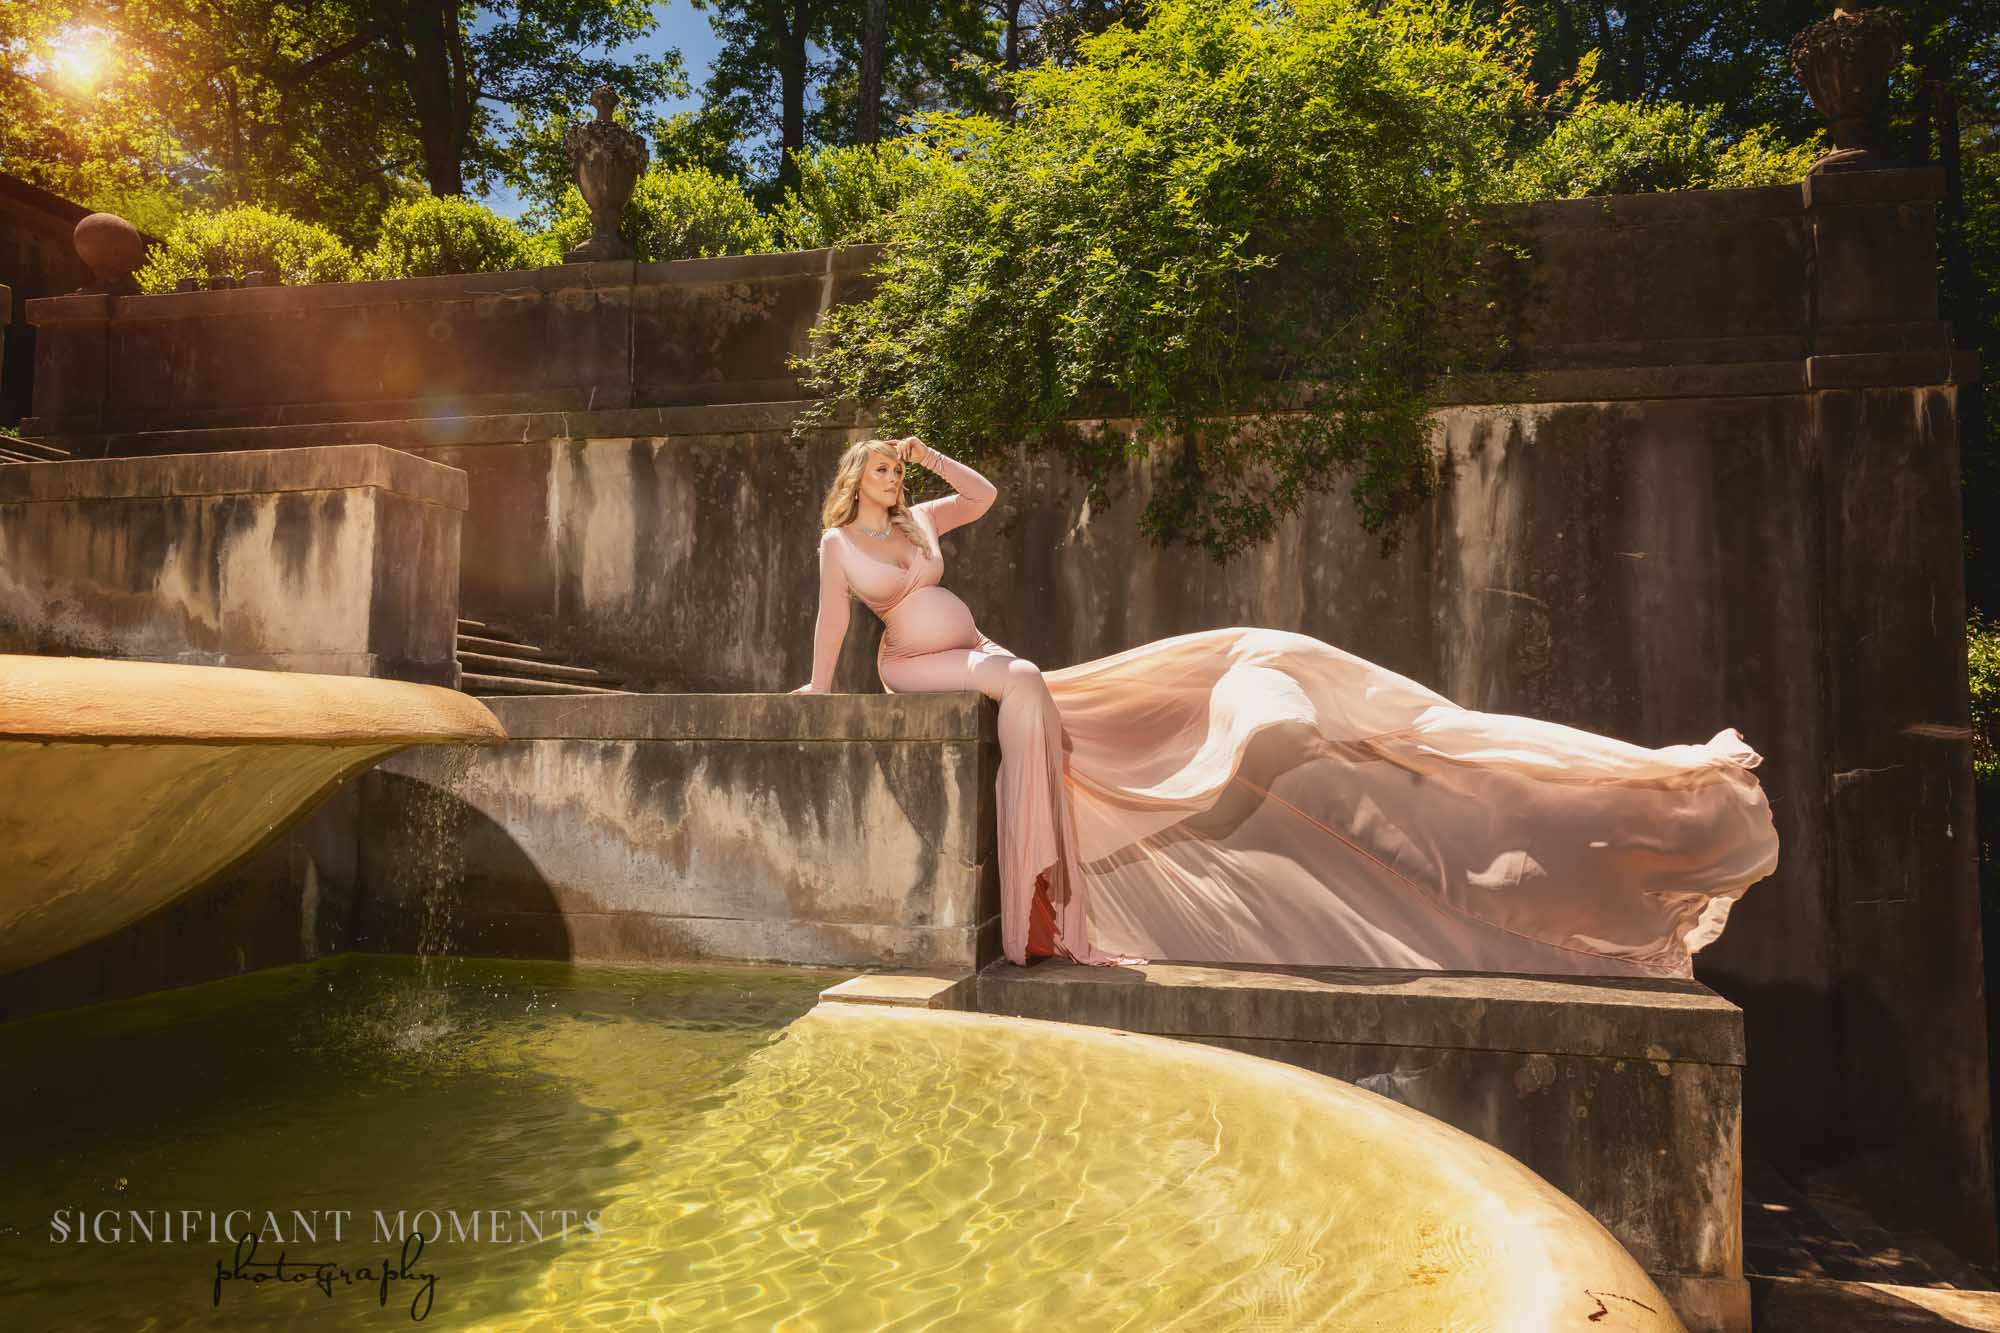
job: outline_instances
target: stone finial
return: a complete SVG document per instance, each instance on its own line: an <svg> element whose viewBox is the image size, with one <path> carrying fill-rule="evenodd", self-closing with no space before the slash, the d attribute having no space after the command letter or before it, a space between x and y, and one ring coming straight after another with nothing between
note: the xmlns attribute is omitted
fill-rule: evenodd
<svg viewBox="0 0 2000 1333"><path fill-rule="evenodd" d="M563 259L568 264L633 258L634 251L620 236L621 215L649 158L648 148L642 138L611 119L619 99L610 84L600 84L589 99L598 113L594 121L569 125L565 138L574 178L591 214L592 233L589 239L569 251Z"/></svg>
<svg viewBox="0 0 2000 1333"><path fill-rule="evenodd" d="M1835 148L1814 162L1812 173L1883 168L1899 165L1876 140L1875 114L1883 99L1889 75L1902 55L1902 20L1890 8L1876 7L1850 11L1840 9L1801 32L1790 45L1791 64L1827 124Z"/></svg>
<svg viewBox="0 0 2000 1333"><path fill-rule="evenodd" d="M99 212L90 214L78 222L73 233L73 245L78 256L92 272L95 281L79 289L78 294L138 295L139 289L133 274L144 258L144 242L136 228L125 219L114 214Z"/></svg>

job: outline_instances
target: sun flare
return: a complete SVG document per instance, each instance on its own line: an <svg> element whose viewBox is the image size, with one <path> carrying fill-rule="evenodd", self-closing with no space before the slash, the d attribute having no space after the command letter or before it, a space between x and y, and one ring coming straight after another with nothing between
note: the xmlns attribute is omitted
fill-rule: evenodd
<svg viewBox="0 0 2000 1333"><path fill-rule="evenodd" d="M109 39L106 34L93 29L77 29L63 34L50 45L49 68L59 82L76 89L87 90L93 88L105 77L110 65Z"/></svg>

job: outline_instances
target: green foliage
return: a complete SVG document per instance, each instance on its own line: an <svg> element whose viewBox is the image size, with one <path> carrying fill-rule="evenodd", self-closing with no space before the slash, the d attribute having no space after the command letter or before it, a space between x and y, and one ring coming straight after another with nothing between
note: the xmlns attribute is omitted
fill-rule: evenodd
<svg viewBox="0 0 2000 1333"><path fill-rule="evenodd" d="M1747 187L1799 183L1807 175L1813 162L1830 148L1823 131L1816 130L1800 142L1790 143L1772 127L1752 127L1727 145L1717 160L1704 188Z"/></svg>
<svg viewBox="0 0 2000 1333"><path fill-rule="evenodd" d="M891 141L884 144L812 148L796 156L800 179L796 188L786 188L772 216L781 249L798 250L880 239L885 233L887 216L909 191L918 174L913 146L907 141Z"/></svg>
<svg viewBox="0 0 2000 1333"><path fill-rule="evenodd" d="M558 261L547 243L529 236L515 223L461 196L425 197L397 205L385 215L376 249L365 259L366 275L378 279L529 269Z"/></svg>
<svg viewBox="0 0 2000 1333"><path fill-rule="evenodd" d="M17 426L0 424L0 437L20 438L20 433Z"/></svg>
<svg viewBox="0 0 2000 1333"><path fill-rule="evenodd" d="M1981 782L2000 782L2000 624L1974 608L1968 615L1967 631L1968 673L1970 687L1974 776Z"/></svg>
<svg viewBox="0 0 2000 1333"><path fill-rule="evenodd" d="M1553 132L1518 158L1512 170L1511 193L1521 199L1566 198L1649 191L1791 183L1801 180L1823 148L1819 134L1797 147L1785 145L1768 131L1754 131L1728 143L1720 130L1720 107L1697 108L1676 102L1655 103L1587 102L1560 120Z"/></svg>
<svg viewBox="0 0 2000 1333"><path fill-rule="evenodd" d="M123 76L128 60L97 38L71 31L78 19L72 4L60 3L0 5L0 169L92 209L118 212L147 233L159 234L195 196L185 164L188 149L157 117L144 87ZM88 81L66 76L63 56L95 51L101 54L101 77Z"/></svg>
<svg viewBox="0 0 2000 1333"><path fill-rule="evenodd" d="M1979 852L1979 876L1988 930L2000 929L2000 802L2000 624L1975 609L1968 613L1967 636L1976 822Z"/></svg>
<svg viewBox="0 0 2000 1333"><path fill-rule="evenodd" d="M758 210L739 182L701 167L663 167L656 164L642 175L624 212L622 233L642 260L654 261L761 252L774 248L770 223ZM543 241L557 258L589 237L591 229L587 208L578 190L572 185L562 198L558 214Z"/></svg>
<svg viewBox="0 0 2000 1333"><path fill-rule="evenodd" d="M0 167L87 204L114 206L148 231L164 229L169 208L253 203L327 226L353 245L372 246L384 210L419 193L453 194L513 177L532 146L529 130L550 116L584 109L591 87L608 80L642 117L654 103L689 91L677 53L638 58L618 49L657 26L651 0L330 0L309 4L263 0L14 0L0 6ZM61 77L60 50L88 34L107 53L102 77L91 83Z"/></svg>
<svg viewBox="0 0 2000 1333"><path fill-rule="evenodd" d="M244 206L184 215L152 250L136 276L143 292L171 292L179 279L226 275L240 280L259 270L285 285L350 281L362 276L360 264L340 239L325 228L261 208Z"/></svg>
<svg viewBox="0 0 2000 1333"><path fill-rule="evenodd" d="M767 206L775 203L778 190L796 184L788 174L807 147L856 142L864 0L695 0L696 7L708 12L717 43L698 119L682 126L712 144L717 128L735 148L728 171L745 176L754 197ZM985 0L885 0L886 27L879 123L885 136L906 116L927 116L945 107L974 112L995 110L994 88L986 70L1000 60L1002 29ZM667 159L721 166L706 156Z"/></svg>
<svg viewBox="0 0 2000 1333"><path fill-rule="evenodd" d="M1098 502L1136 456L1160 448L1141 528L1156 541L1198 543L1218 559L1269 536L1278 521L1346 475L1361 523L1393 546L1399 522L1436 489L1427 406L1432 381L1479 351L1452 338L1453 321L1480 293L1476 266L1485 245L1468 209L1496 195L1507 140L1532 97L1502 35L1425 4L1348 0L1159 0L1138 32L1118 27L1079 40L1074 66L1041 65L1009 79L1016 119L943 114L917 137L906 196L879 228L887 248L873 297L829 312L824 348L803 368L823 398L800 420L800 435L849 400L878 402L886 431L917 431L949 453L988 459L1023 441L1061 449ZM1132 434L1067 430L1096 403L1136 422Z"/></svg>

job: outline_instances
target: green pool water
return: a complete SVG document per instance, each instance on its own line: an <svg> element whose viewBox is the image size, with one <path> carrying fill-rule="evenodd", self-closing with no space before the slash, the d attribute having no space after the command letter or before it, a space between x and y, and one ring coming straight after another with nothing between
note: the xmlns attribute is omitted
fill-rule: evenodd
<svg viewBox="0 0 2000 1333"><path fill-rule="evenodd" d="M310 1328L887 1330L946 1329L1675 1329L1656 1290L1603 1230L1518 1165L1434 1121L1314 1074L1186 1043L984 1016L813 1003L838 974L772 969L650 970L456 960L447 964L352 956L0 1026L0 1124L9 1150L0 1219L0 1329L306 1329Z"/></svg>

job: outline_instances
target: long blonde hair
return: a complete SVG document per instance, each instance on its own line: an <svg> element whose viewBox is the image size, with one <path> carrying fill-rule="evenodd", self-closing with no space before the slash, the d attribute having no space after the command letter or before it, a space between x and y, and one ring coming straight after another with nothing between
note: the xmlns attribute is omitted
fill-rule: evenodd
<svg viewBox="0 0 2000 1333"><path fill-rule="evenodd" d="M894 441L867 438L850 445L841 458L835 477L822 508L822 528L837 528L851 522L858 514L860 481L871 455L883 454L901 463ZM927 557L933 554L919 524L913 519L899 492L898 502L888 508L887 514L890 525L905 536L914 548Z"/></svg>

